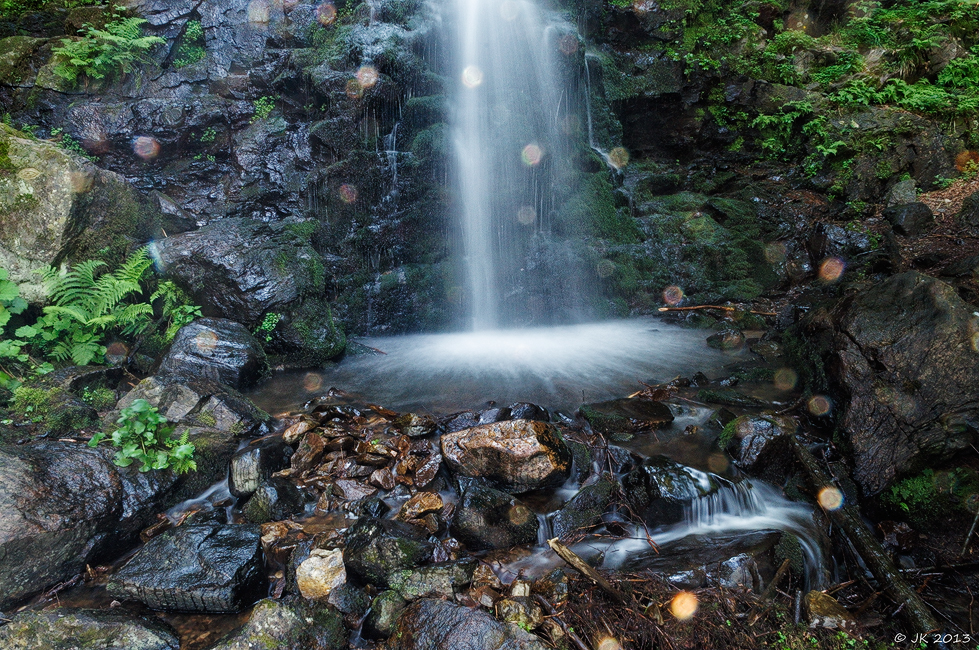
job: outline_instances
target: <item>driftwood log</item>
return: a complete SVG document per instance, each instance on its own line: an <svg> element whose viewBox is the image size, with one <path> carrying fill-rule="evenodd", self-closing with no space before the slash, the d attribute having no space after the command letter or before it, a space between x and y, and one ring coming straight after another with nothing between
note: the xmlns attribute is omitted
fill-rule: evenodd
<svg viewBox="0 0 979 650"><path fill-rule="evenodd" d="M938 630L939 626L928 606L894 566L885 550L863 521L855 504L844 503L840 508L825 510L829 517L845 534L883 590L895 601L903 604L902 611L907 621L916 632L925 633ZM806 447L793 437L792 444L794 453L808 475L812 486L818 491L825 487L837 487L828 473Z"/></svg>

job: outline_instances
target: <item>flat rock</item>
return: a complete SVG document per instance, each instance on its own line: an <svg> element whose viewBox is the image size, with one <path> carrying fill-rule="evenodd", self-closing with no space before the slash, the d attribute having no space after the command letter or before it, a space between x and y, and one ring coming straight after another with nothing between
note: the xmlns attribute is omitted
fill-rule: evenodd
<svg viewBox="0 0 979 650"><path fill-rule="evenodd" d="M555 426L541 421L513 420L477 426L443 435L441 439L442 454L450 467L457 475L486 479L507 492L518 493L541 488L558 486L566 480L570 472L572 455L561 433Z"/></svg>
<svg viewBox="0 0 979 650"><path fill-rule="evenodd" d="M240 611L255 602L267 588L259 527L251 525L204 525L183 526L169 530L152 539L123 567L109 581L107 589L112 597L139 600L152 609L196 613L232 613Z"/></svg>
<svg viewBox="0 0 979 650"><path fill-rule="evenodd" d="M674 417L668 406L660 402L639 397L634 398L624 398L584 405L579 409L594 430L607 436L618 434L634 434L666 427L673 421Z"/></svg>
<svg viewBox="0 0 979 650"><path fill-rule="evenodd" d="M180 645L176 632L166 623L156 618L138 616L124 610L94 610L75 608L57 608L39 611L26 611L14 616L11 621L0 629L0 646L7 650L76 650L80 648L96 650L178 650Z"/></svg>

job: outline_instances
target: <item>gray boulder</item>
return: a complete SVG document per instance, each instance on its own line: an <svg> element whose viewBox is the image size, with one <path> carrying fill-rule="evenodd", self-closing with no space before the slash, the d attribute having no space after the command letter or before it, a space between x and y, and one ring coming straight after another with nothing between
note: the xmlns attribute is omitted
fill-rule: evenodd
<svg viewBox="0 0 979 650"><path fill-rule="evenodd" d="M974 229L979 227L979 192L976 192L965 199L962 204L960 211L955 218L958 225Z"/></svg>
<svg viewBox="0 0 979 650"><path fill-rule="evenodd" d="M416 527L390 520L362 518L347 531L343 557L346 570L359 579L375 586L386 587L390 575L395 571L415 567L432 558L433 546L424 540Z"/></svg>
<svg viewBox="0 0 979 650"><path fill-rule="evenodd" d="M854 478L868 494L877 494L900 476L919 470L930 463L947 460L976 442L979 413L975 387L979 385L979 321L975 307L961 300L952 286L914 271L891 277L842 302L835 310L834 358L827 368L846 398L840 426L849 438L854 460Z"/></svg>
<svg viewBox="0 0 979 650"><path fill-rule="evenodd" d="M882 216L890 223L896 233L906 236L918 236L924 234L934 226L934 216L930 208L923 203L917 202L913 203L895 205L885 209Z"/></svg>
<svg viewBox="0 0 979 650"><path fill-rule="evenodd" d="M93 610L73 608L57 608L40 611L28 611L18 614L6 625L0 628L0 646L7 650L119 650L179 650L179 640L174 630L166 623L156 618L137 616L125 610Z"/></svg>
<svg viewBox="0 0 979 650"><path fill-rule="evenodd" d="M122 568L111 578L107 586L109 594L117 598L138 600L152 609L196 613L235 613L253 604L264 594L267 587L259 526L249 525L215 525L183 525L167 531L152 539Z"/></svg>
<svg viewBox="0 0 979 650"><path fill-rule="evenodd" d="M159 375L191 380L207 379L225 384L237 390L248 388L255 384L269 372L268 362L262 346L242 324L231 320L212 318L200 318L180 329L169 350L160 363Z"/></svg>
<svg viewBox="0 0 979 650"><path fill-rule="evenodd" d="M339 612L329 605L298 600L284 601L265 599L256 604L246 625L207 650L253 650L257 648L284 648L310 650L340 650L347 647L347 632L343 624L343 619Z"/></svg>
<svg viewBox="0 0 979 650"><path fill-rule="evenodd" d="M400 616L388 646L389 650L543 650L546 646L535 636L523 630L518 625L501 623L489 613L479 609L473 609L441 600L421 599L410 605Z"/></svg>

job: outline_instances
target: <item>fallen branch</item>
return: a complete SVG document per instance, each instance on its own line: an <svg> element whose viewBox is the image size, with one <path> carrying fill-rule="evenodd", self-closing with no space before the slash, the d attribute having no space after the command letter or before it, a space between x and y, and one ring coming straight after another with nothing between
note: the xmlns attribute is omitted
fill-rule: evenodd
<svg viewBox="0 0 979 650"><path fill-rule="evenodd" d="M963 547L959 555L960 558L964 556L967 551L969 544L977 526L979 523L979 509L978 509L975 517L968 532L963 544Z"/></svg>
<svg viewBox="0 0 979 650"><path fill-rule="evenodd" d="M760 597L759 601L753 609L748 618L748 625L752 626L758 621L767 609L767 601L771 599L780 583L788 572L790 560L785 558L772 580Z"/></svg>
<svg viewBox="0 0 979 650"><path fill-rule="evenodd" d="M548 539L548 544L555 552L560 557L569 565L583 575L591 580L612 597L619 603L627 606L631 604L629 599L614 587L593 568L589 565L580 557L559 541L558 538Z"/></svg>
<svg viewBox="0 0 979 650"><path fill-rule="evenodd" d="M916 632L925 633L938 629L937 621L918 593L911 587L892 563L883 547L863 521L855 504L844 503L840 508L824 510L830 520L842 530L880 585L881 590L888 592L895 602L902 603L902 609L908 622ZM826 487L835 487L833 480L808 449L794 437L790 437L793 451L808 475L812 485L817 491Z"/></svg>
<svg viewBox="0 0 979 650"><path fill-rule="evenodd" d="M657 310L660 312L671 312L690 311L707 309L718 310L729 312L733 312L746 311L735 307L708 305L698 305L700 306L678 307L662 307ZM747 310L747 313L766 316L777 316L777 313L771 312L766 312L751 310Z"/></svg>
<svg viewBox="0 0 979 650"><path fill-rule="evenodd" d="M536 594L535 597L548 613L551 618L561 627L564 632L579 650L591 650L579 636L575 633L573 629L567 625L549 601L540 594Z"/></svg>

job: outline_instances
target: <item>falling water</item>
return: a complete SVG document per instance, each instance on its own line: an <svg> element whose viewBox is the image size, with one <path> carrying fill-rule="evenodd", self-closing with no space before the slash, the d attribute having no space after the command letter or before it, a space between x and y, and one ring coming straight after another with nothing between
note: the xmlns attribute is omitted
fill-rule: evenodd
<svg viewBox="0 0 979 650"><path fill-rule="evenodd" d="M456 0L458 28L456 88L453 135L462 232L463 263L468 286L468 300L473 329L488 329L515 324L504 306L526 267L526 251L535 236L548 234L548 220L553 209L555 189L563 181L562 169L568 156L569 139L562 130L571 108L558 57L577 50L577 37L569 34L571 27L557 19L550 19L530 0Z"/></svg>

